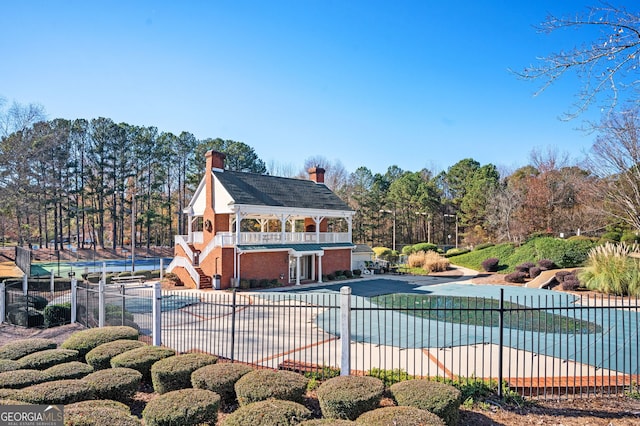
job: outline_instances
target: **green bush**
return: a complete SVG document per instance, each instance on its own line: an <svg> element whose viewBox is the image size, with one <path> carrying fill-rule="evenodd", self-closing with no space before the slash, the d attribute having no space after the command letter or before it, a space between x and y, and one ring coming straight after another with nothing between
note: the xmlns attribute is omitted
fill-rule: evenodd
<svg viewBox="0 0 640 426"><path fill-rule="evenodd" d="M604 245L596 247L590 251L587 267L578 274L579 281L587 288L591 290L599 291L606 294L625 295L640 295L640 263L635 259L628 256L633 248L623 243L617 244L608 243Z"/></svg>
<svg viewBox="0 0 640 426"><path fill-rule="evenodd" d="M212 391L220 395L223 402L228 403L235 401L236 397L234 386L237 381L243 376L254 369L248 365L233 363L221 363L204 366L194 371L191 375L191 383L194 388L204 389Z"/></svg>
<svg viewBox="0 0 640 426"><path fill-rule="evenodd" d="M427 411L412 407L404 406L390 406L377 409L364 413L356 419L356 424L361 424L375 426L388 426L398 425L407 426L444 426L445 422L436 415Z"/></svg>
<svg viewBox="0 0 640 426"><path fill-rule="evenodd" d="M257 402L242 406L226 418L222 424L224 426L245 426L249 425L256 426L268 426L277 425L281 426L296 425L301 421L311 418L311 412L305 407L299 403L283 400L271 399Z"/></svg>
<svg viewBox="0 0 640 426"><path fill-rule="evenodd" d="M314 419L308 420L303 422L298 425L303 426L324 426L328 425L333 426L345 426L354 425L355 423L351 421L347 420L337 419Z"/></svg>
<svg viewBox="0 0 640 426"><path fill-rule="evenodd" d="M0 373L19 369L19 364L17 361L5 359L0 359Z"/></svg>
<svg viewBox="0 0 640 426"><path fill-rule="evenodd" d="M137 426L142 424L138 418L131 415L130 408L126 405L117 401L107 400L92 400L90 401L84 401L67 405L64 407L65 421L64 425L73 426Z"/></svg>
<svg viewBox="0 0 640 426"><path fill-rule="evenodd" d="M381 399L384 388L383 382L379 379L368 376L339 376L328 380L321 385L317 391L318 399L323 416L327 418L343 419L354 420L363 413L371 410L378 406Z"/></svg>
<svg viewBox="0 0 640 426"><path fill-rule="evenodd" d="M473 251L477 251L485 249L491 247L492 247L496 244L486 242L488 243L484 243L478 244L475 246L474 245Z"/></svg>
<svg viewBox="0 0 640 426"><path fill-rule="evenodd" d="M23 357L18 360L19 365L21 369L30 369L43 370L58 364L74 361L78 360L78 351L70 349L49 349L30 354Z"/></svg>
<svg viewBox="0 0 640 426"><path fill-rule="evenodd" d="M48 380L79 379L94 371L90 365L76 361L72 361L55 365L44 370L44 372L48 378Z"/></svg>
<svg viewBox="0 0 640 426"><path fill-rule="evenodd" d="M457 256L458 255L464 254L470 252L470 250L466 248L452 248L448 250L447 250L445 254L445 257Z"/></svg>
<svg viewBox="0 0 640 426"><path fill-rule="evenodd" d="M133 340L138 340L139 332L135 328L124 326L108 326L110 327L95 328L79 331L74 333L62 343L61 347L67 349L73 349L79 351L79 360L83 361L86 355L89 351L102 344L112 341L124 339Z"/></svg>
<svg viewBox="0 0 640 426"><path fill-rule="evenodd" d="M412 246L412 252L416 253L421 251L425 252L429 251L433 251L437 252L437 245L430 243L418 243Z"/></svg>
<svg viewBox="0 0 640 426"><path fill-rule="evenodd" d="M142 380L142 375L139 371L128 368L117 367L110 369L99 370L84 377L82 380L90 385L95 393L97 399L108 399L127 403L133 396L138 389Z"/></svg>
<svg viewBox="0 0 640 426"><path fill-rule="evenodd" d="M71 323L71 307L69 302L64 304L48 305L43 309L44 324L46 328L53 327Z"/></svg>
<svg viewBox="0 0 640 426"><path fill-rule="evenodd" d="M57 348L57 344L54 340L39 338L32 338L28 339L21 339L6 344L0 347L0 359L16 360L25 356L39 351Z"/></svg>
<svg viewBox="0 0 640 426"><path fill-rule="evenodd" d="M390 387L390 391L399 406L410 406L431 412L442 418L447 425L452 426L458 424L459 414L459 410L461 402L461 392L453 386L443 383L436 382L428 380L411 380L397 383Z"/></svg>
<svg viewBox="0 0 640 426"><path fill-rule="evenodd" d="M385 387L389 387L395 383L402 381L413 379L413 376L410 376L405 370L399 369L387 369L373 368L366 374L368 375L382 380Z"/></svg>
<svg viewBox="0 0 640 426"><path fill-rule="evenodd" d="M29 386L47 381L48 379L47 374L40 370L34 370L20 369L11 371L0 373L0 388L15 389L23 388Z"/></svg>
<svg viewBox="0 0 640 426"><path fill-rule="evenodd" d="M154 363L162 359L175 355L175 351L171 349L155 346L145 346L127 351L116 356L111 359L111 367L118 367L131 368L138 371L143 375L142 380L146 382L150 382L151 376L151 368Z"/></svg>
<svg viewBox="0 0 640 426"><path fill-rule="evenodd" d="M98 346L88 352L85 357L87 363L93 367L96 370L111 368L110 362L113 357L129 350L145 346L147 344L138 340L125 340L117 340L105 343Z"/></svg>
<svg viewBox="0 0 640 426"><path fill-rule="evenodd" d="M166 393L148 402L142 414L146 426L172 426L176 425L185 426L207 424L215 425L217 421L217 415L220 401L220 397L215 393L207 390L199 389L183 389Z"/></svg>
<svg viewBox="0 0 640 426"><path fill-rule="evenodd" d="M124 412L122 413L130 414L131 410L129 406L121 402L105 399L99 399L97 400L91 400L83 401L71 404L65 406L65 414L68 409L83 410L90 410L96 408L109 408L118 410Z"/></svg>
<svg viewBox="0 0 640 426"><path fill-rule="evenodd" d="M241 406L271 398L298 402L302 402L307 387L308 379L299 374L283 370L255 370L244 375L237 381L234 388L237 396L238 401Z"/></svg>
<svg viewBox="0 0 640 426"><path fill-rule="evenodd" d="M64 404L69 404L80 401L94 399L95 394L91 385L84 380L60 380L42 383L27 387L18 391L16 395L17 399L34 404L45 404L49 405Z"/></svg>
<svg viewBox="0 0 640 426"><path fill-rule="evenodd" d="M191 374L198 369L207 365L215 364L219 358L210 354L198 353L189 353L162 359L153 364L151 368L151 375L154 391L161 394L172 391L191 387Z"/></svg>

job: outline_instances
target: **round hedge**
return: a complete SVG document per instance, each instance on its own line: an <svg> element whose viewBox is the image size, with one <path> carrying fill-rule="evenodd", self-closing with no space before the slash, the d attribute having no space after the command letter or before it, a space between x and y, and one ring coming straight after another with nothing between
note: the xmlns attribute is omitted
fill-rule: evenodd
<svg viewBox="0 0 640 426"><path fill-rule="evenodd" d="M72 361L53 366L43 371L48 376L48 380L77 379L81 378L94 371L90 365L77 361Z"/></svg>
<svg viewBox="0 0 640 426"><path fill-rule="evenodd" d="M110 362L112 367L119 367L130 368L139 371L142 375L142 381L149 382L151 378L151 368L154 363L162 359L175 355L175 351L171 349L157 346L144 346L124 352L112 358Z"/></svg>
<svg viewBox="0 0 640 426"><path fill-rule="evenodd" d="M130 350L144 346L146 346L146 343L136 340L121 339L101 344L88 352L85 357L87 364L91 365L96 370L111 368L110 360L115 356Z"/></svg>
<svg viewBox="0 0 640 426"><path fill-rule="evenodd" d="M243 426L250 425L254 426L291 425L296 425L305 420L311 418L311 413L307 408L300 404L292 401L271 399L252 403L241 407L227 417L222 424L222 426Z"/></svg>
<svg viewBox="0 0 640 426"><path fill-rule="evenodd" d="M337 419L314 419L312 420L308 420L303 422L298 425L303 426L328 426L326 425L335 426L344 426L355 425L355 422L347 420Z"/></svg>
<svg viewBox="0 0 640 426"><path fill-rule="evenodd" d="M198 369L207 365L211 365L216 363L218 359L216 356L202 353L189 353L165 358L154 363L151 368L151 375L154 391L160 394L166 393L172 391L191 387L191 374Z"/></svg>
<svg viewBox="0 0 640 426"><path fill-rule="evenodd" d="M15 398L27 402L34 404L45 404L49 405L62 404L70 404L76 402L87 400L94 399L95 394L91 385L84 380L60 380L42 383L30 386L20 390L16 394Z"/></svg>
<svg viewBox="0 0 640 426"><path fill-rule="evenodd" d="M354 420L363 413L374 409L379 405L384 389L384 385L381 380L370 376L340 376L329 379L317 388L318 399L323 416L327 418L343 419Z"/></svg>
<svg viewBox="0 0 640 426"><path fill-rule="evenodd" d="M44 372L40 370L20 369L22 370L16 370L0 373L0 388L9 389L17 389L22 388L47 381L49 380L49 376Z"/></svg>
<svg viewBox="0 0 640 426"><path fill-rule="evenodd" d="M103 399L96 400L88 400L66 405L65 408L65 412L67 409L82 410L91 410L95 408L107 408L116 409L121 411L127 414L131 413L130 407L124 403L113 400Z"/></svg>
<svg viewBox="0 0 640 426"><path fill-rule="evenodd" d="M19 365L21 369L31 369L44 370L50 367L63 363L74 361L78 360L78 351L69 349L49 349L30 354L23 357L18 360Z"/></svg>
<svg viewBox="0 0 640 426"><path fill-rule="evenodd" d="M19 364L18 362L14 360L4 359L0 359L0 373L19 369Z"/></svg>
<svg viewBox="0 0 640 426"><path fill-rule="evenodd" d="M61 348L77 350L79 353L79 360L83 361L87 353L91 350L100 345L111 341L124 339L131 340L138 340L139 332L135 328L124 326L107 326L109 327L95 328L75 332L62 343Z"/></svg>
<svg viewBox="0 0 640 426"><path fill-rule="evenodd" d="M53 340L41 338L32 338L30 339L22 339L11 342L4 345L0 346L0 359L16 360L25 356L39 351L57 348L57 343Z"/></svg>
<svg viewBox="0 0 640 426"><path fill-rule="evenodd" d="M5 400L10 399L12 400L16 398L16 396L19 391L19 389L0 388L0 400Z"/></svg>
<svg viewBox="0 0 640 426"><path fill-rule="evenodd" d="M456 388L450 385L434 381L419 379L421 380L411 380L399 382L390 387L390 391L399 406L410 406L429 411L437 415L444 420L447 425L457 425L459 417L459 408L461 404L461 392Z"/></svg>
<svg viewBox="0 0 640 426"><path fill-rule="evenodd" d="M238 401L241 406L255 402L265 400L270 398L289 401L302 402L307 387L308 379L300 374L283 370L266 370L254 370L242 376L236 383L234 387Z"/></svg>
<svg viewBox="0 0 640 426"><path fill-rule="evenodd" d="M393 426L397 425L410 426L444 426L445 422L438 416L425 410L407 406L390 406L388 407L380 408L364 413L356 419L356 424L360 424L372 426Z"/></svg>
<svg viewBox="0 0 640 426"><path fill-rule="evenodd" d="M142 374L138 371L133 369L117 367L111 369L99 370L84 377L82 380L91 385L95 393L96 399L109 399L124 402L128 402L139 388L142 380Z"/></svg>
<svg viewBox="0 0 640 426"><path fill-rule="evenodd" d="M0 405L30 405L29 403L22 401L15 400L9 399L0 399Z"/></svg>
<svg viewBox="0 0 640 426"><path fill-rule="evenodd" d="M85 407L78 408L72 404L64 407L64 426L139 426L143 423L136 417L119 409L99 405L93 408Z"/></svg>
<svg viewBox="0 0 640 426"><path fill-rule="evenodd" d="M215 425L217 421L217 415L220 401L220 397L215 393L207 390L199 389L183 389L166 393L148 402L142 414L146 426L171 426L176 425L185 426L205 424Z"/></svg>
<svg viewBox="0 0 640 426"><path fill-rule="evenodd" d="M228 363L215 364L208 365L193 372L191 376L191 383L194 388L206 389L215 392L219 394L223 402L229 403L235 401L236 395L234 387L236 382L243 376L254 369L246 364Z"/></svg>

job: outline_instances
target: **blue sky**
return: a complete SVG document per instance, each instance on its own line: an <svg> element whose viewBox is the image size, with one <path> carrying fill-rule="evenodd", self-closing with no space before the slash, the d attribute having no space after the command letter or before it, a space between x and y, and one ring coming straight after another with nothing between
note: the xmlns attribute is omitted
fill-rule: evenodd
<svg viewBox="0 0 640 426"><path fill-rule="evenodd" d="M162 131L191 131L197 138L217 137L242 141L251 146L264 161L301 168L305 159L316 155L341 162L350 173L361 165L383 174L391 164L406 170L445 169L465 157L511 169L527 164L531 150L554 148L577 159L591 146L594 136L579 132L581 121L562 122L557 118L569 109L579 86L571 77L534 98L538 84L518 80L508 69L522 69L540 56L581 43L578 31L544 36L533 29L550 13L564 15L582 11L594 2L564 0L515 1L511 0L421 1L280 0L266 1L24 1L4 1L0 10L0 53L0 95L10 102L43 104L50 119L109 117L118 122L157 127ZM631 0L615 4L635 5ZM596 112L582 118L597 118Z"/></svg>

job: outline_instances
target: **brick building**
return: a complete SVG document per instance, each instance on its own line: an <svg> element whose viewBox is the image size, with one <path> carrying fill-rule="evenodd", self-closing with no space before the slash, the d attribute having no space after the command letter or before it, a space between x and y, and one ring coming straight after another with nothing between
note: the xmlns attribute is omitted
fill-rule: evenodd
<svg viewBox="0 0 640 426"><path fill-rule="evenodd" d="M177 274L186 286L194 288L227 288L235 286L242 280L277 280L281 285L298 284L305 282L322 282L323 275L351 268L353 211L324 184L324 169L317 167L309 169L309 180L287 178L224 170L225 154L210 150L206 155L206 172L184 213L188 216L189 230L187 235L176 235L175 256L167 271Z"/></svg>

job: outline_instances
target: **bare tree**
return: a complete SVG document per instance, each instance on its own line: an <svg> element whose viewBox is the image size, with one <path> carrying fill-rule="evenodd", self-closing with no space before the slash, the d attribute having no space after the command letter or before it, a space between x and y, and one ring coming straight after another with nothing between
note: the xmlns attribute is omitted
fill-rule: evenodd
<svg viewBox="0 0 640 426"><path fill-rule="evenodd" d="M612 215L628 224L634 229L640 230L640 122L639 109L632 109L624 112L615 114L604 120L600 128L600 134L592 147L591 155L589 159L589 167L594 174L601 178L601 184L595 187L604 201L606 210Z"/></svg>
<svg viewBox="0 0 640 426"><path fill-rule="evenodd" d="M573 118L583 112L596 102L603 102L601 106L608 111L614 110L620 101L630 100L622 96L623 92L632 92L640 86L640 81L637 77L640 63L640 15L636 12L629 12L623 8L619 8L603 2L601 6L588 8L586 12L569 17L549 16L538 28L540 32L547 33L576 29L585 31L587 38L596 30L597 36L578 47L562 50L539 59L539 63L526 68L516 74L525 80L540 80L544 82L537 94L542 92L567 73L575 73L583 83L576 95L577 99L570 111L566 113L565 118Z"/></svg>

